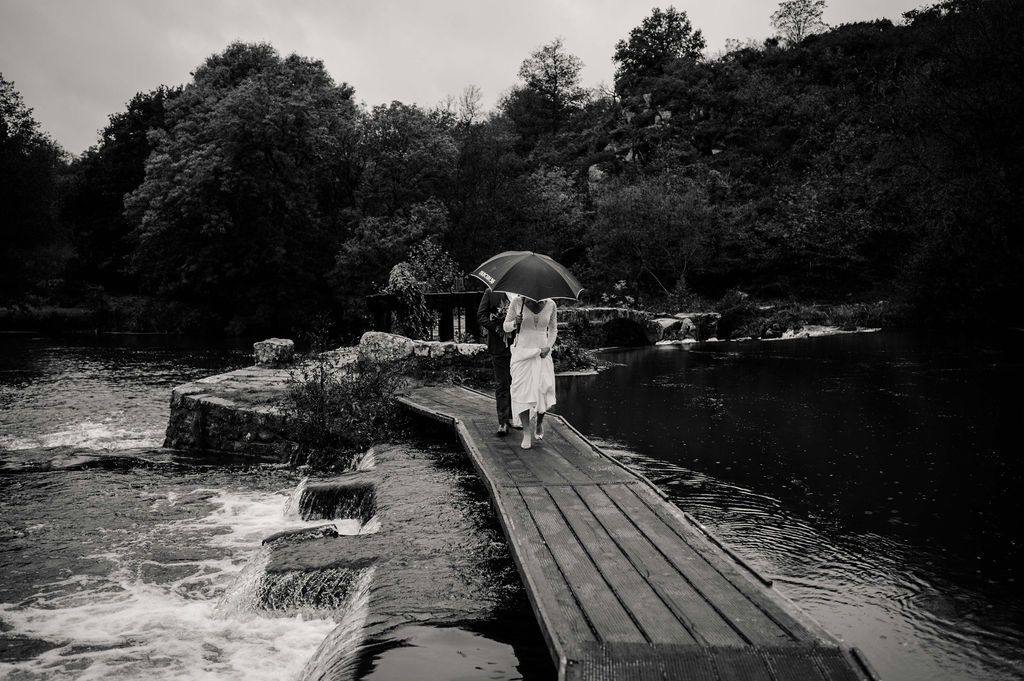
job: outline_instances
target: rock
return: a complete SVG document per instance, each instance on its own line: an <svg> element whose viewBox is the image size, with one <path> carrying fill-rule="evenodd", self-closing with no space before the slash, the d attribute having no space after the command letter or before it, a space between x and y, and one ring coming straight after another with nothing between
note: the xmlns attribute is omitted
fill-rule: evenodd
<svg viewBox="0 0 1024 681"><path fill-rule="evenodd" d="M487 351L487 345L476 343L458 343L456 346L457 353L462 356L469 357L475 357Z"/></svg>
<svg viewBox="0 0 1024 681"><path fill-rule="evenodd" d="M448 357L457 354L457 344L453 341L446 341L442 342L439 342L431 348L431 357Z"/></svg>
<svg viewBox="0 0 1024 681"><path fill-rule="evenodd" d="M436 346L440 345L438 341L420 341L415 344L414 353L418 357L428 358L437 354Z"/></svg>
<svg viewBox="0 0 1024 681"><path fill-rule="evenodd" d="M294 343L291 339L271 338L258 342L254 343L254 359L256 365L268 365L277 366L289 364L293 362L295 353Z"/></svg>
<svg viewBox="0 0 1024 681"><path fill-rule="evenodd" d="M359 358L367 360L389 361L403 359L414 355L416 348L415 342L407 337L381 332L370 331L363 334L359 346Z"/></svg>
<svg viewBox="0 0 1024 681"><path fill-rule="evenodd" d="M267 545L277 542L284 543L290 543L306 541L325 538L335 538L339 536L336 526L332 524L328 524L310 528L306 527L288 530L284 530L270 535L263 539L262 544Z"/></svg>

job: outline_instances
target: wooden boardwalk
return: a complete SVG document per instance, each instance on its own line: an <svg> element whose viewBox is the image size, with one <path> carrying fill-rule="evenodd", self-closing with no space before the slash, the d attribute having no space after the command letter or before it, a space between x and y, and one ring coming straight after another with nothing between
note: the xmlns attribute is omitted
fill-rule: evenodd
<svg viewBox="0 0 1024 681"><path fill-rule="evenodd" d="M845 648L666 499L650 482L606 456L559 416L548 416L544 441L522 451L518 432L497 438L493 398L461 387L415 387L398 398L410 410L452 425L488 489L536 615L562 679L624 681L653 679L711 681L849 681L875 678L858 651Z"/></svg>

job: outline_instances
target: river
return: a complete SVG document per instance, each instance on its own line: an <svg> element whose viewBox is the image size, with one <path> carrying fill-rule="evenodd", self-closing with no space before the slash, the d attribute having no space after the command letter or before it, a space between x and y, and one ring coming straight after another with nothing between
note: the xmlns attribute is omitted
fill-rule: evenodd
<svg viewBox="0 0 1024 681"><path fill-rule="evenodd" d="M372 459L397 491L375 521L338 528L377 557L368 593L355 589L340 606L282 607L274 611L237 607L247 574L266 557L260 540L276 531L310 525L289 511L304 479L293 470L235 461L208 461L160 448L172 386L250 363L251 344L221 345L149 336L54 338L0 335L0 643L0 677L15 679L314 679L552 679L553 670L481 487L450 440L433 437L378 449ZM877 332L789 341L711 344L689 349L669 346L606 352L614 366L596 376L560 377L558 412L610 453L647 476L829 631L861 649L882 678L915 681L1024 679L1024 608L1020 590L1022 465L1015 440L1022 419L1020 339L927 339Z"/></svg>

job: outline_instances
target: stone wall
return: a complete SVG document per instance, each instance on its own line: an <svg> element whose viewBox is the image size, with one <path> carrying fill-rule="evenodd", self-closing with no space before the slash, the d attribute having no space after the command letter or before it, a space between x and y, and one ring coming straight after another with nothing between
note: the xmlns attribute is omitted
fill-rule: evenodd
<svg viewBox="0 0 1024 681"><path fill-rule="evenodd" d="M592 346L616 345L621 343L614 338L616 329L627 325L635 327L634 335L650 344L675 341L701 341L715 336L719 314L706 312L680 313L651 312L618 307L567 307L558 310L559 323L576 328L585 344Z"/></svg>
<svg viewBox="0 0 1024 681"><path fill-rule="evenodd" d="M287 395L290 372L285 369L255 366L207 378L177 387L172 390L170 412L164 446L180 449L199 450L249 457L260 460L285 461L295 449L295 444L287 436L287 421L283 409Z"/></svg>
<svg viewBox="0 0 1024 681"><path fill-rule="evenodd" d="M197 450L248 457L263 461L286 462L298 447L290 438L286 410L290 387L300 376L299 367L289 362L294 347L288 339L270 339L254 345L255 366L216 375L176 387L172 390L169 419L163 446L180 449ZM417 370L428 375L431 367L446 369L462 366L490 367L485 344L421 341L382 332L365 333L358 346L329 351L332 361L341 371L358 357L379 360L413 359Z"/></svg>

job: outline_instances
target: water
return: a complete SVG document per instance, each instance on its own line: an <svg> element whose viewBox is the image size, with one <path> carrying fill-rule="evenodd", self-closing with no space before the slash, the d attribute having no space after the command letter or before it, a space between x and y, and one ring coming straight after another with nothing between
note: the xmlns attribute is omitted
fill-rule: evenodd
<svg viewBox="0 0 1024 681"><path fill-rule="evenodd" d="M257 597L260 579L283 560L260 542L280 530L324 524L298 519L296 494L309 482L287 469L227 461L206 463L160 448L173 385L251 363L248 345L236 348L136 336L60 340L0 335L0 617L0 677L14 679L456 679L552 679L554 672L482 488L450 437L379 448L366 466L380 476L375 518L335 522L341 535L331 550L304 560L333 565L340 555L359 559L350 579L326 568L303 575L306 584L347 584L337 600L293 598L282 577L271 600ZM650 478L829 631L861 649L883 678L916 681L1024 679L1024 615L1019 578L1021 466L1016 426L1022 422L1020 339L927 342L893 334L861 334L809 340L642 349L608 353L619 365L597 376L560 377L558 411L605 449Z"/></svg>
<svg viewBox="0 0 1024 681"><path fill-rule="evenodd" d="M670 346L608 353L607 358L622 365L596 376L559 380L559 411L582 431L666 490L677 505L688 511L833 634L862 650L882 678L919 681L1024 679L1024 604L1022 597L1021 496L1024 468L1020 458L1019 425L1024 422L1022 336L1003 339L915 339L907 335L876 333L771 342L714 344L688 351Z"/></svg>
<svg viewBox="0 0 1024 681"><path fill-rule="evenodd" d="M366 458L366 469L378 473L376 516L330 520L340 534L329 561L357 553L363 561L311 570L309 561L292 571L261 541L281 531L322 526L325 520L301 520L299 494L311 483L297 473L276 466L226 460L209 461L161 448L172 386L251 363L251 346L219 347L158 337L120 336L55 340L22 336L0 336L0 623L0 678L15 680L90 679L290 679L404 678L392 671L434 660L438 679L478 668L494 679L551 679L553 668L483 490L450 440L383 446ZM459 648L458 661L438 652Z"/></svg>

